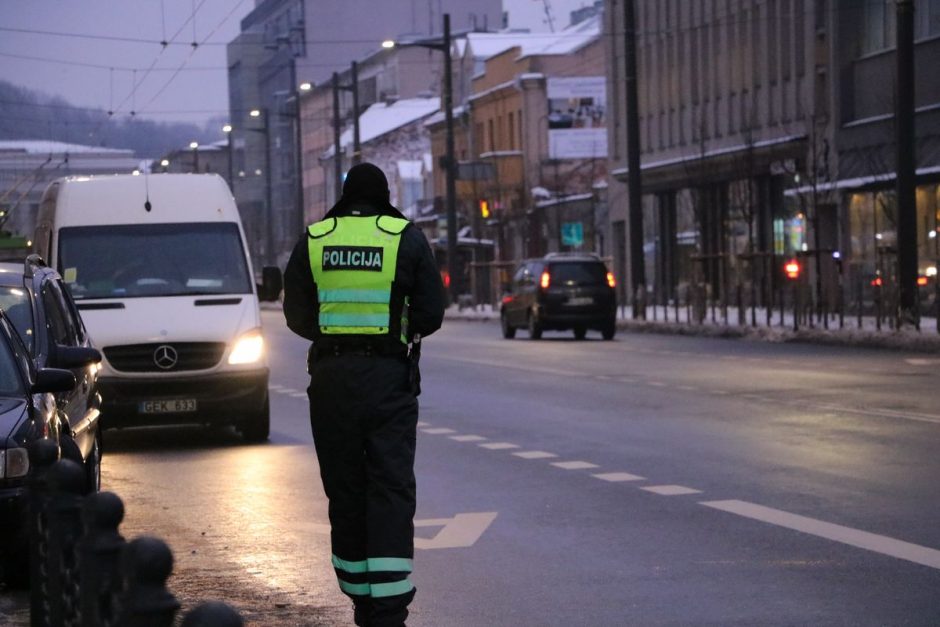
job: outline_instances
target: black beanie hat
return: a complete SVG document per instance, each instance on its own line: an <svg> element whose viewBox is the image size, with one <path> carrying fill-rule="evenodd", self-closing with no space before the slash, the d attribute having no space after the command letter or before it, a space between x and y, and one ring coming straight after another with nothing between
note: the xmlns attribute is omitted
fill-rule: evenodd
<svg viewBox="0 0 940 627"><path fill-rule="evenodd" d="M370 163L361 163L354 166L348 171L343 187L342 200L346 202L365 202L380 207L389 206L390 194L387 178L381 169Z"/></svg>

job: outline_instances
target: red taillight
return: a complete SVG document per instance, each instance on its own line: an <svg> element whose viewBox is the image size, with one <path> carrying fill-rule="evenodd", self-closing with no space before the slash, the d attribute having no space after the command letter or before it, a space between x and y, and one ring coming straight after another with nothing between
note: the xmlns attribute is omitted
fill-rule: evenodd
<svg viewBox="0 0 940 627"><path fill-rule="evenodd" d="M786 275L788 279L793 280L798 279L800 274L801 268L799 262L796 260L791 260L785 264L784 269Z"/></svg>
<svg viewBox="0 0 940 627"><path fill-rule="evenodd" d="M504 304L508 304L512 302L513 298L512 296L507 295L502 298L502 303Z"/></svg>
<svg viewBox="0 0 940 627"><path fill-rule="evenodd" d="M540 284L541 288L546 289L550 286L550 274L548 271L544 271L541 275Z"/></svg>
<svg viewBox="0 0 940 627"><path fill-rule="evenodd" d="M607 272L606 276L608 285L612 288L616 287L616 282L614 274L611 272Z"/></svg>
<svg viewBox="0 0 940 627"><path fill-rule="evenodd" d="M445 288L449 289L450 287L450 276L448 271L442 271L442 281L444 285Z"/></svg>
<svg viewBox="0 0 940 627"><path fill-rule="evenodd" d="M880 276L875 278L871 281L871 285L874 287L882 287L883 285L883 281L881 277Z"/></svg>
<svg viewBox="0 0 940 627"><path fill-rule="evenodd" d="M928 285L928 278L925 276L919 276L917 279L917 285L921 287L924 287Z"/></svg>

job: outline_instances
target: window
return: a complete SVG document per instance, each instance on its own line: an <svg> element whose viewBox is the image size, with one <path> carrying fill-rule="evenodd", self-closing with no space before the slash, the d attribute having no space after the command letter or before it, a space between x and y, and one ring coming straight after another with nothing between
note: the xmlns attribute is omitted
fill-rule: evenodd
<svg viewBox="0 0 940 627"><path fill-rule="evenodd" d="M51 283L46 283L42 289L43 310L46 320L46 327L51 341L58 345L69 346L75 345L75 333L66 315Z"/></svg>
<svg viewBox="0 0 940 627"><path fill-rule="evenodd" d="M915 39L923 39L940 35L940 0L915 0Z"/></svg>
<svg viewBox="0 0 940 627"><path fill-rule="evenodd" d="M8 342L16 332L4 321L0 320L0 325L4 326L0 331L3 335L7 335L10 337L0 337L0 395L7 396L19 396L25 393L25 388L17 361L18 354L13 350L13 346Z"/></svg>
<svg viewBox="0 0 940 627"><path fill-rule="evenodd" d="M60 274L69 278L69 287L75 299L145 297L251 293L252 289L238 227L236 223L199 223L177 224L161 224L63 228L60 232Z"/></svg>
<svg viewBox="0 0 940 627"><path fill-rule="evenodd" d="M871 0L864 3L864 8L862 30L862 53L867 54L894 47L896 43L896 13L894 2L888 2L884 0ZM922 5L923 0L919 0Z"/></svg>
<svg viewBox="0 0 940 627"><path fill-rule="evenodd" d="M509 149L514 151L515 147L515 138L514 117L514 113L509 111L508 116L508 127Z"/></svg>

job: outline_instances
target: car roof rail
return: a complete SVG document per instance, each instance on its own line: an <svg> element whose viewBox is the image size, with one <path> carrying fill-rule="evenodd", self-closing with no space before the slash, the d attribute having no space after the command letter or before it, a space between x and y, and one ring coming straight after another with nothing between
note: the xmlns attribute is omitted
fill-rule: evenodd
<svg viewBox="0 0 940 627"><path fill-rule="evenodd" d="M34 274L34 269L48 267L44 259L38 253L34 253L27 256L24 263L24 276L27 278L32 278Z"/></svg>

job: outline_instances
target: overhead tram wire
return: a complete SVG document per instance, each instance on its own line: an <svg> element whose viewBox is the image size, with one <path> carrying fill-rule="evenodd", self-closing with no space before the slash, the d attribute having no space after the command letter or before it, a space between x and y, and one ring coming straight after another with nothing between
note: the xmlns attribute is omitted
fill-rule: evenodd
<svg viewBox="0 0 940 627"><path fill-rule="evenodd" d="M738 17L729 11L715 20L685 27L657 29L637 29L636 33L638 37L649 36L659 36L705 30L717 27L723 27L755 22L769 22L778 20L780 16ZM7 27L0 27L1 32L67 37L141 44L163 44L162 40L105 35ZM862 11L868 6L880 4L884 0L860 0L848 6L830 7L830 13L844 13ZM307 43L309 45L327 45L353 43L376 43L374 38L366 39L321 39ZM216 41L202 41L198 46L265 45L261 42ZM584 37L584 32L575 32L569 33L558 32L554 33L534 33L549 38ZM601 35L622 38L624 32L605 32L601 31ZM191 43L168 41L166 45L179 45L192 46ZM791 17L795 15L795 10L790 10ZM804 9L804 15L808 12Z"/></svg>
<svg viewBox="0 0 940 627"><path fill-rule="evenodd" d="M142 113L166 90L193 57L196 51L202 44L195 41L195 24L194 26L192 48L189 55L183 61L159 90L156 92L142 109ZM208 41L211 36L215 34L222 25L231 18L231 17L246 0L239 0L232 8L216 25L206 36L204 41ZM206 0L201 0L198 7L194 7L193 14L202 6Z"/></svg>

